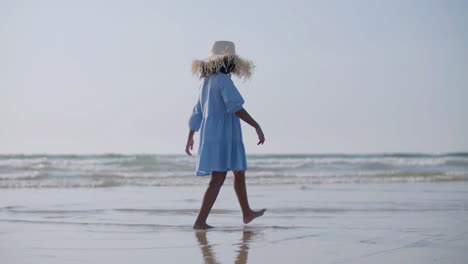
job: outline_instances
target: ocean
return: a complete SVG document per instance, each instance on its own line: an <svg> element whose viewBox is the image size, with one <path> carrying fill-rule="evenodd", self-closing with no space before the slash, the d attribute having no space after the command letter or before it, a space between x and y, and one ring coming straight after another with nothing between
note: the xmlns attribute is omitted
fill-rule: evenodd
<svg viewBox="0 0 468 264"><path fill-rule="evenodd" d="M295 263L445 263L449 264L466 263L468 254L468 153L449 153L445 154L383 154L361 155L328 154L300 155L248 155L247 189L250 206L255 210L266 208L264 215L247 224L242 223L242 214L232 183L234 178L229 173L206 222L215 228L204 231L193 230L192 226L198 214L210 177L194 176L196 157L180 155L130 155L114 154L92 155L0 155L0 254L3 263L123 263L135 262L144 263L210 263L287 263L293 259Z"/></svg>
<svg viewBox="0 0 468 264"><path fill-rule="evenodd" d="M209 177L195 176L194 172L195 168L196 156L176 155L137 154L133 155L115 154L89 155L0 155L0 188L99 188L123 186L182 186L205 185ZM248 155L248 169L246 173L247 183L251 185L270 185L293 184L300 185L338 183L387 183L461 181L468 181L468 153L424 154L370 154L366 155L336 154L257 155Z"/></svg>

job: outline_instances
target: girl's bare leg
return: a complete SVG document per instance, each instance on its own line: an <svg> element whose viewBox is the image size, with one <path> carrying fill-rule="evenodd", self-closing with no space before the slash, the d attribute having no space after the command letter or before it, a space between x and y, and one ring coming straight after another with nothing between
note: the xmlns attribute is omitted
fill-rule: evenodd
<svg viewBox="0 0 468 264"><path fill-rule="evenodd" d="M205 193L199 214L193 226L194 229L203 229L214 228L206 224L207 218L212 207L215 202L221 187L223 184L226 177L227 172L212 172L211 180L207 189Z"/></svg>
<svg viewBox="0 0 468 264"><path fill-rule="evenodd" d="M246 224L250 222L256 218L263 215L266 210L265 208L258 211L255 211L250 208L247 195L245 179L245 171L233 171L234 173L234 186L236 194L240 204L243 215L243 222Z"/></svg>

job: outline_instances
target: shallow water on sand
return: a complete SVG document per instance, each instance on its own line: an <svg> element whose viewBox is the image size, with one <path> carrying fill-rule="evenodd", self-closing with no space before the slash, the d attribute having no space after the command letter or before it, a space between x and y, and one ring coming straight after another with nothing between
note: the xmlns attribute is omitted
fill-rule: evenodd
<svg viewBox="0 0 468 264"><path fill-rule="evenodd" d="M228 184L223 187L208 219L208 223L216 228L206 231L194 231L191 227L197 215L205 187L197 186L86 188L60 189L55 188L37 189L5 189L1 191L0 208L0 255L10 263L95 263L99 261L117 263L126 263L133 261L148 263L205 263L284 263L292 260L298 263L395 263L466 263L468 256L468 185L463 182L433 183L349 184L248 186L249 200L254 209L267 208L265 215L246 225L242 224L242 217L232 186ZM228 176L227 182L233 179Z"/></svg>

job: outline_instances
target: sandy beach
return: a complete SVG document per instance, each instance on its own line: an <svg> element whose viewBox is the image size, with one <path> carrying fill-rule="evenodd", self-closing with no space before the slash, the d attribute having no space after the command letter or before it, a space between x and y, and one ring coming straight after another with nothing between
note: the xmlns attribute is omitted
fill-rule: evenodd
<svg viewBox="0 0 468 264"><path fill-rule="evenodd" d="M37 189L5 189L1 190L0 213L0 254L4 263L176 263L285 263L291 261L298 263L466 263L468 257L468 185L464 182L433 183L345 184L253 186L248 188L252 208L268 208L264 216L247 225L242 224L240 211L229 176L207 221L216 228L206 231L194 231L191 227L197 214L204 186L86 188L64 189L53 188Z"/></svg>

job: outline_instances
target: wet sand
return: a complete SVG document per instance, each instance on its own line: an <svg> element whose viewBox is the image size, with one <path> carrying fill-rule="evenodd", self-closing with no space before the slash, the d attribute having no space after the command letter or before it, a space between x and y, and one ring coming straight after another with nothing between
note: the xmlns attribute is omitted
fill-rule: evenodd
<svg viewBox="0 0 468 264"><path fill-rule="evenodd" d="M468 184L464 182L434 183L345 184L248 186L249 198L253 209L267 208L265 215L246 225L242 224L242 218L232 185L224 185L208 220L216 228L205 231L196 231L191 228L201 202L204 187L133 187L66 189L1 189L0 210L0 253L3 263L230 263L313 263L466 263L468 256Z"/></svg>

